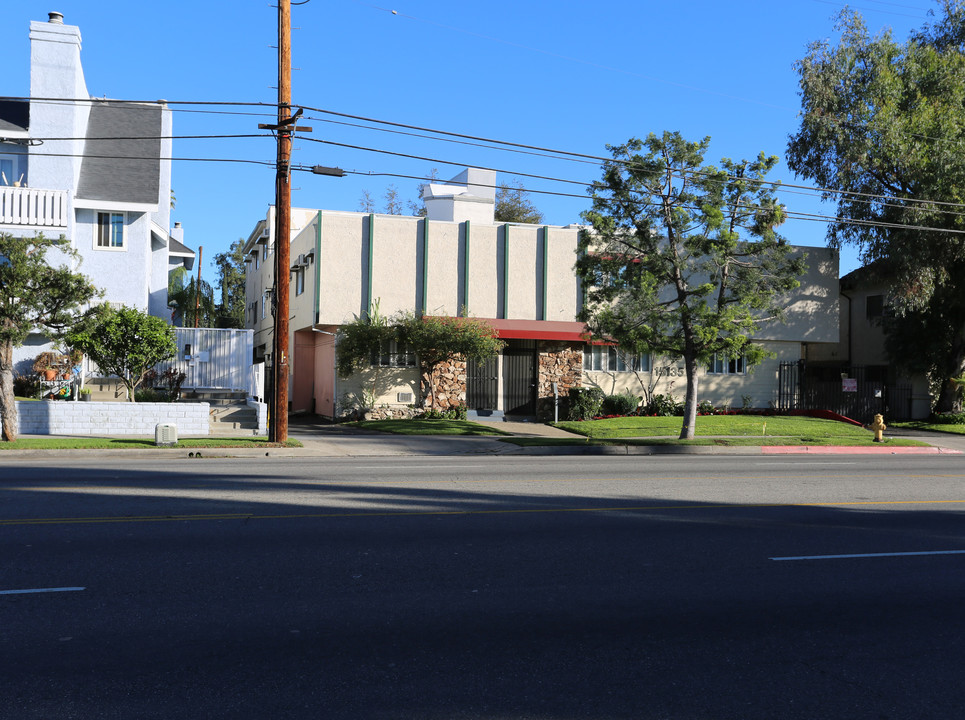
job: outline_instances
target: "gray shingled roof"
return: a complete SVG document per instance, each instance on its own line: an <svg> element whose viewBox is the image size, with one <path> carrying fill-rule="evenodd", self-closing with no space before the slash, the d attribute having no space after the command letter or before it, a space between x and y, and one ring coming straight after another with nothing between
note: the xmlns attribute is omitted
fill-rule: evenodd
<svg viewBox="0 0 965 720"><path fill-rule="evenodd" d="M13 131L24 132L28 129L29 121L29 105L26 101L8 100L0 100L0 133L7 131Z"/></svg>
<svg viewBox="0 0 965 720"><path fill-rule="evenodd" d="M162 112L161 106L104 101L95 101L90 109L85 155L82 161L77 197L88 200L158 204L159 200L160 144ZM118 138L145 138L141 139L122 139Z"/></svg>

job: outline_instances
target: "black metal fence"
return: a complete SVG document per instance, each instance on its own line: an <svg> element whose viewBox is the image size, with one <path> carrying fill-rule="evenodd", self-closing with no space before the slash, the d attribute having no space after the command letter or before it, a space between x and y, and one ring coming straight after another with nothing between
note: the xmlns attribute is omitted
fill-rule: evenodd
<svg viewBox="0 0 965 720"><path fill-rule="evenodd" d="M803 360L795 362L781 362L779 373L778 410L828 410L865 423L870 422L875 414L880 413L890 420L902 420L911 419L912 409L912 390L909 384L887 382L887 369L882 367L846 366L819 366L809 367Z"/></svg>

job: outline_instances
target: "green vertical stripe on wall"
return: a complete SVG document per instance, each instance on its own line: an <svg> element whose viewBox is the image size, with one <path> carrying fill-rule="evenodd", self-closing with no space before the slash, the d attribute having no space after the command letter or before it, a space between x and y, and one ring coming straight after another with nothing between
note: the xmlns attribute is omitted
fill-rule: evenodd
<svg viewBox="0 0 965 720"><path fill-rule="evenodd" d="M429 220L427 218L423 220L423 236L422 240L423 248L422 288L422 292L420 312L424 314L427 310L428 304L428 281L429 237Z"/></svg>
<svg viewBox="0 0 965 720"><path fill-rule="evenodd" d="M368 317L372 302L373 280L374 239L375 216L373 212L369 217L368 240L367 257L368 255L367 271L365 280L364 297L364 312L366 317Z"/></svg>
<svg viewBox="0 0 965 720"><path fill-rule="evenodd" d="M542 297L541 320L547 320L548 286L548 254L549 246L548 239L549 227L543 226L543 251L542 274Z"/></svg>
<svg viewBox="0 0 965 720"><path fill-rule="evenodd" d="M470 269L470 246L471 224L469 220L465 220L465 236L464 269L463 277L464 287L464 299L462 313L465 316L469 317L469 291Z"/></svg>
<svg viewBox="0 0 965 720"><path fill-rule="evenodd" d="M316 218L315 249L315 253L314 294L314 303L313 307L314 323L317 324L320 317L320 292L321 270L321 248L322 226L322 212L318 211Z"/></svg>

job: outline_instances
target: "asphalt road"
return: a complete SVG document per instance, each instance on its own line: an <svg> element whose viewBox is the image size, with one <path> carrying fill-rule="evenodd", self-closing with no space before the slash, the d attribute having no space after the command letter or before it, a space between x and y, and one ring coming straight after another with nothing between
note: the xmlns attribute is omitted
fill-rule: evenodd
<svg viewBox="0 0 965 720"><path fill-rule="evenodd" d="M942 719L965 717L965 459L954 457L687 457L499 457L144 461L81 463L61 467L21 462L0 464L0 718L453 718L567 720L571 718L734 719L767 718Z"/></svg>

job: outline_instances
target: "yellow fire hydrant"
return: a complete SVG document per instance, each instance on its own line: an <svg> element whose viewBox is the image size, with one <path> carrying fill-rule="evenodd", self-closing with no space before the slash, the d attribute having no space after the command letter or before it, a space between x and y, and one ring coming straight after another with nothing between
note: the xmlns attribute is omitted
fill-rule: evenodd
<svg viewBox="0 0 965 720"><path fill-rule="evenodd" d="M874 442L883 442L883 433L887 427L884 422L882 414L876 414L870 428L874 433Z"/></svg>

